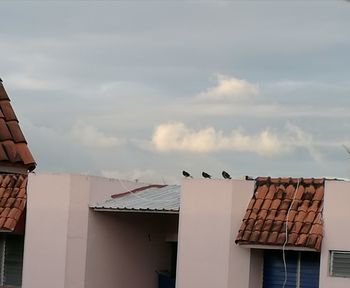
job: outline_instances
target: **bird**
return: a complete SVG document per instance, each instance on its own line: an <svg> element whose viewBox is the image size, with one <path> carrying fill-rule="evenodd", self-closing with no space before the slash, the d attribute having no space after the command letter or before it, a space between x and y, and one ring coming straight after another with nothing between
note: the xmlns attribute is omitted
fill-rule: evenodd
<svg viewBox="0 0 350 288"><path fill-rule="evenodd" d="M189 174L191 173L187 173L189 172L183 170L182 173L184 177L189 178L194 178Z"/></svg>
<svg viewBox="0 0 350 288"><path fill-rule="evenodd" d="M211 175L207 174L206 172L202 172L202 175L204 178L211 179Z"/></svg>
<svg viewBox="0 0 350 288"><path fill-rule="evenodd" d="M222 175L224 179L231 179L231 177L226 171L222 171Z"/></svg>

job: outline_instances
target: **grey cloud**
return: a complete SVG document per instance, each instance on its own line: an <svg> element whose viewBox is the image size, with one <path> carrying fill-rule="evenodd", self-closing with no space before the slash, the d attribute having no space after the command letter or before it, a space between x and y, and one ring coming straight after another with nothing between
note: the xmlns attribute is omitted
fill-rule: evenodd
<svg viewBox="0 0 350 288"><path fill-rule="evenodd" d="M298 173L348 175L347 164L336 144L350 140L348 118L349 66L349 4L340 1L308 2L199 2L184 1L176 2L131 1L125 2L11 2L2 3L0 14L1 32L2 78L39 165L39 169L96 173L112 171L119 175L133 172L154 171L174 180L183 168L196 172L203 169L214 174L219 167L229 170L236 176L247 174L275 175L279 173L292 176ZM312 135L318 150L330 167L324 167L316 162L305 147L296 148L295 152L268 160L253 153L213 152L200 155L177 151L160 156L153 151L140 148L151 135L154 127L167 121L181 121L198 130L210 125L225 133L240 126L253 135L269 126L280 135L285 132L285 124L289 121ZM211 77L216 73L237 77L259 86L259 95L250 103L220 107L193 105L191 98L213 86ZM127 144L109 149L98 149L82 145L71 137L70 132L78 120L93 126L99 133L118 139L128 139Z"/></svg>

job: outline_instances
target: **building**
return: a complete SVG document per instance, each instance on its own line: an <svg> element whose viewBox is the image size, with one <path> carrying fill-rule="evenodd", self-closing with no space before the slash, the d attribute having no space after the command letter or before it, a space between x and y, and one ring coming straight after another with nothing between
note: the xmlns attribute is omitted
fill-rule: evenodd
<svg viewBox="0 0 350 288"><path fill-rule="evenodd" d="M109 288L120 287L127 288L140 287L149 288L158 287L158 281L167 288L174 286L174 278L176 267L176 244L180 195L178 186L154 185L83 175L44 173L34 174L29 172L34 170L36 164L29 150L4 87L1 82L0 87L0 287L47 288L91 288L100 287ZM113 206L114 203L121 205L120 200L124 206Z"/></svg>
<svg viewBox="0 0 350 288"><path fill-rule="evenodd" d="M258 177L256 181L236 180L210 180L206 179L184 180L182 184L179 227L177 281L176 288L209 287L271 288L282 287L297 287L345 288L350 286L350 237L348 220L350 216L349 204L350 196L350 182L324 179L278 178Z"/></svg>
<svg viewBox="0 0 350 288"><path fill-rule="evenodd" d="M0 256L0 286L21 286L22 263L25 223L25 214L27 194L26 191L28 176L28 172L35 169L36 164L28 148L27 143L19 126L17 118L13 110L8 96L0 79Z"/></svg>
<svg viewBox="0 0 350 288"><path fill-rule="evenodd" d="M23 270L23 288L79 288L91 288L100 287L109 288L120 287L127 288L140 287L149 288L158 287L159 274L166 271L170 273L175 271L174 256L177 238L178 214L178 209L171 204L169 208L165 207L167 196L159 201L157 207L152 207L154 191L159 188L159 194L164 196L168 187L163 185L151 186L147 184L100 177L68 174L39 173L29 175L27 190L28 195Z"/></svg>
<svg viewBox="0 0 350 288"><path fill-rule="evenodd" d="M47 288L109 288L120 287L167 288L174 287L176 278L176 288L226 288L230 287L249 288L299 287L312 288L344 288L350 286L350 247L349 218L350 182L323 178L279 178L261 177L244 180L187 179L179 186L158 185L83 175L44 173L32 174L36 164L30 152L7 94L1 82L0 87L0 287Z"/></svg>

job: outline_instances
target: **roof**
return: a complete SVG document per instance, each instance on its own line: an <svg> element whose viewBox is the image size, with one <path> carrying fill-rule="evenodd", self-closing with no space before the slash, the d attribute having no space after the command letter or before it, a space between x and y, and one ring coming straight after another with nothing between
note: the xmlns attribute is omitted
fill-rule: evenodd
<svg viewBox="0 0 350 288"><path fill-rule="evenodd" d="M323 235L323 220L322 216L324 192L324 179L282 178L258 177L256 180L255 190L252 198L249 203L236 239L237 244L269 245L276 246L280 246L284 245L286 238L285 234L288 210L288 232L287 247L298 247L309 248L320 252Z"/></svg>
<svg viewBox="0 0 350 288"><path fill-rule="evenodd" d="M27 142L19 126L18 120L13 110L8 96L1 81L0 82L0 164L4 164L14 166L24 166L30 171L34 170L36 165L35 161L27 145Z"/></svg>
<svg viewBox="0 0 350 288"><path fill-rule="evenodd" d="M4 231L14 231L24 211L26 204L26 192L27 182L28 176L24 174L0 174L0 230Z"/></svg>
<svg viewBox="0 0 350 288"><path fill-rule="evenodd" d="M178 213L180 205L180 191L181 189L179 185L149 185L129 191L121 194L113 195L112 198L102 203L90 206L96 210L104 210L140 212Z"/></svg>

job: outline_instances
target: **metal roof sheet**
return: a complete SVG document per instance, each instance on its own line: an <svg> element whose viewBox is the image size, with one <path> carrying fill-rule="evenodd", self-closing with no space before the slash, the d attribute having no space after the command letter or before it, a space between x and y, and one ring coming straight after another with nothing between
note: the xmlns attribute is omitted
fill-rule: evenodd
<svg viewBox="0 0 350 288"><path fill-rule="evenodd" d="M133 192L135 191L129 191L125 193L119 195L113 196L116 198L109 199L102 203L98 203L90 207L96 210L109 210L124 211L147 212L173 212L177 213L179 211L180 203L180 193L181 187L178 185L169 185L162 187L155 187L145 188L144 190Z"/></svg>

